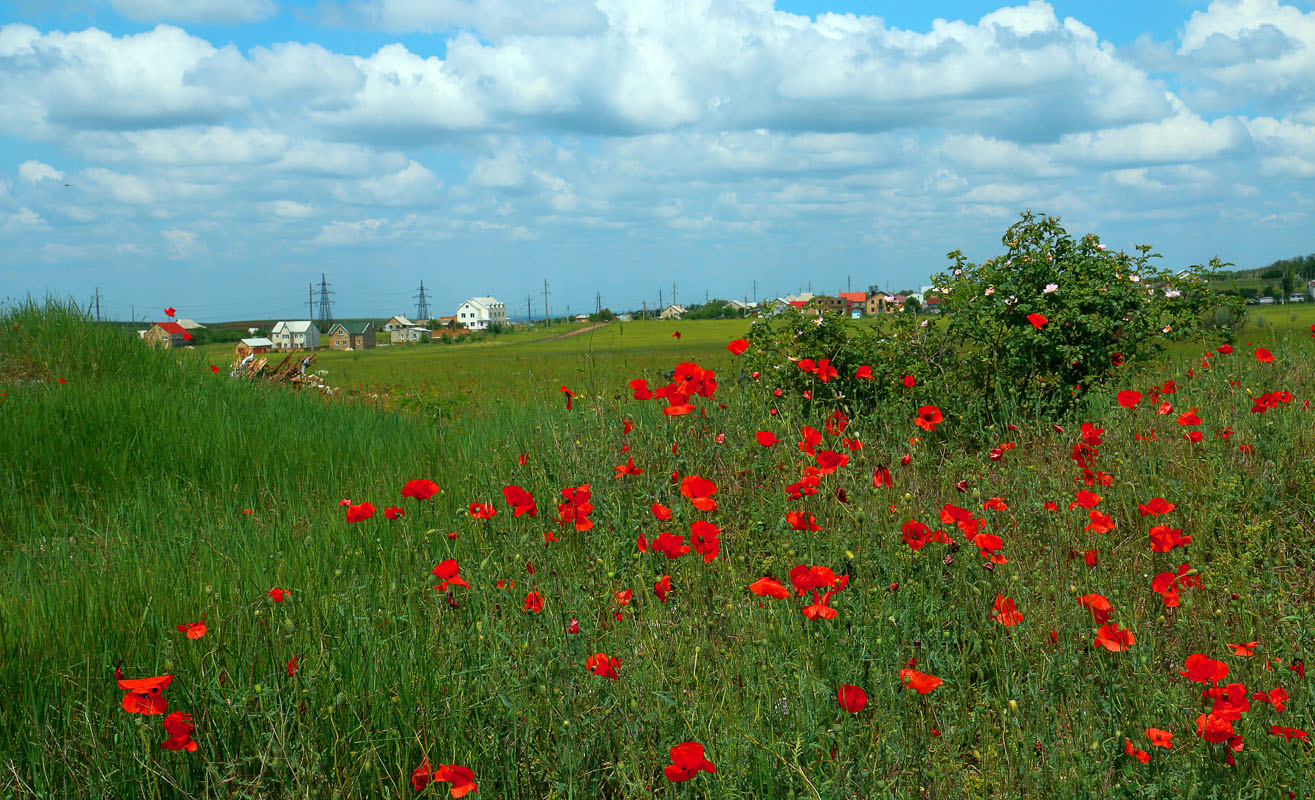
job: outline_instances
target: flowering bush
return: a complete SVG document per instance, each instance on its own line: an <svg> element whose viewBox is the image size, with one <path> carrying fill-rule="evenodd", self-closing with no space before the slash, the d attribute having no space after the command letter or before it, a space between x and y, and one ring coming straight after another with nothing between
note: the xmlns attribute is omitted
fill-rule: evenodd
<svg viewBox="0 0 1315 800"><path fill-rule="evenodd" d="M931 297L938 298L943 318L898 313L880 326L851 332L842 316L819 315L811 320L796 311L755 327L749 338L755 350L754 366L784 391L842 400L852 408L889 408L891 402L912 409L939 399L923 393L924 378L934 378L941 392L953 385L960 415L988 421L1015 416L1034 418L1067 411L1118 369L1148 360L1169 342L1203 334L1205 318L1239 320L1238 299L1221 297L1208 289L1205 276L1224 265L1217 261L1173 273L1155 268L1150 262L1158 256L1146 245L1137 246L1137 255L1110 251L1091 233L1076 241L1060 226L1057 218L1026 213L1004 233L1005 254L974 265L958 250L951 252L952 270L934 276ZM837 370L836 380L821 382L814 373L781 367L787 360L797 364L825 357ZM1226 305L1229 314L1213 313Z"/></svg>

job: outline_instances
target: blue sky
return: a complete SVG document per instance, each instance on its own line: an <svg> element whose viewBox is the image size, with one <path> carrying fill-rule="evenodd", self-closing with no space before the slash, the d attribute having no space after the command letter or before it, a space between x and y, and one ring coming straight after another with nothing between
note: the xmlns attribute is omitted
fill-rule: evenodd
<svg viewBox="0 0 1315 800"><path fill-rule="evenodd" d="M110 314L152 318L167 304L203 321L305 315L306 285L327 273L340 316L414 312L411 296L422 279L443 314L471 295L494 294L523 315L528 295L538 316L546 278L553 312L591 310L596 292L615 310L682 298L765 296L800 290L919 286L955 247L980 260L998 251L1000 234L1024 207L1061 216L1072 234L1094 232L1115 249L1150 242L1170 266L1202 262L1215 255L1248 267L1315 249L1315 10L1301 1L942 3L756 0L12 0L0 3L0 298L53 293L85 300L97 287Z"/></svg>

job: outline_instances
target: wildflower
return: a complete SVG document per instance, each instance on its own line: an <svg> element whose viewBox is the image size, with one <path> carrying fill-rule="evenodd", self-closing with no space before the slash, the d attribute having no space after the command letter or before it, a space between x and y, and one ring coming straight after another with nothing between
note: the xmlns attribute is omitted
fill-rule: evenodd
<svg viewBox="0 0 1315 800"><path fill-rule="evenodd" d="M703 745L696 742L685 742L671 748L669 750L672 763L664 768L664 775L669 781L678 782L691 779L700 771L715 773L717 768L705 758L705 751Z"/></svg>
<svg viewBox="0 0 1315 800"><path fill-rule="evenodd" d="M1124 749L1125 753L1135 758L1143 764L1149 763L1150 755L1146 751L1136 748L1129 739L1125 739Z"/></svg>
<svg viewBox="0 0 1315 800"><path fill-rule="evenodd" d="M365 520L373 516L375 509L373 505L367 502L357 504L348 504L346 514L346 522L353 523Z"/></svg>
<svg viewBox="0 0 1315 800"><path fill-rule="evenodd" d="M618 659L600 652L592 655L585 662L586 669L598 676L618 680L620 675L616 672L620 665Z"/></svg>
<svg viewBox="0 0 1315 800"><path fill-rule="evenodd" d="M1048 283L1043 290L1043 294L1049 294L1053 293L1057 291L1059 287L1056 283Z"/></svg>
<svg viewBox="0 0 1315 800"><path fill-rule="evenodd" d="M868 699L865 691L857 686L845 684L841 685L837 693L837 699L841 707L846 711L852 714L858 713L866 706Z"/></svg>
<svg viewBox="0 0 1315 800"><path fill-rule="evenodd" d="M1093 645L1103 647L1112 652L1121 652L1130 648L1135 642L1135 638L1129 630L1121 630L1116 623L1108 623L1099 628Z"/></svg>
<svg viewBox="0 0 1315 800"><path fill-rule="evenodd" d="M536 589L532 589L524 599L522 607L523 611L530 613L540 613L543 609L544 601L542 596Z"/></svg>
<svg viewBox="0 0 1315 800"><path fill-rule="evenodd" d="M717 487L711 480L694 475L684 477L681 486L681 494L691 500L691 504L696 508L703 511L710 511L715 510L717 506L716 501L711 498L712 494L716 493Z"/></svg>
<svg viewBox="0 0 1315 800"><path fill-rule="evenodd" d="M1150 740L1151 746L1156 746L1168 749L1172 749L1173 732L1155 728L1145 728L1144 735Z"/></svg>
<svg viewBox="0 0 1315 800"><path fill-rule="evenodd" d="M195 640L203 637L207 631L204 616L202 621L194 623L184 623L177 626L177 630L184 633L187 638Z"/></svg>
<svg viewBox="0 0 1315 800"><path fill-rule="evenodd" d="M459 565L456 559L449 558L441 562L432 570L432 574L439 578L440 584L433 587L437 591L442 592L447 591L449 584L469 588L469 584L459 576Z"/></svg>
<svg viewBox="0 0 1315 800"><path fill-rule="evenodd" d="M502 491L507 504L512 507L514 517L519 517L527 514L531 517L537 516L537 504L531 494L520 486L510 485L503 487Z"/></svg>
<svg viewBox="0 0 1315 800"><path fill-rule="evenodd" d="M1024 616L1016 610L1014 599L1006 597L1002 594L997 594L993 607L993 617L1001 624L1007 626L1013 626L1023 621Z"/></svg>
<svg viewBox="0 0 1315 800"><path fill-rule="evenodd" d="M116 684L126 692L120 703L126 712L150 715L163 714L167 707L167 701L161 694L171 683L173 674L148 678L134 679L119 679Z"/></svg>
<svg viewBox="0 0 1315 800"><path fill-rule="evenodd" d="M907 687L912 689L920 694L926 694L943 684L943 679L933 675L923 673L911 668L904 668L899 671L899 680Z"/></svg>
<svg viewBox="0 0 1315 800"><path fill-rule="evenodd" d="M764 447L769 447L781 441L771 432L767 431L758 431L755 436L758 443Z"/></svg>
<svg viewBox="0 0 1315 800"><path fill-rule="evenodd" d="M387 507L384 511L385 518L389 520L395 520L405 514L404 510L399 507Z"/></svg>
<svg viewBox="0 0 1315 800"><path fill-rule="evenodd" d="M727 348L733 355L742 355L748 347L748 342L744 339L736 339L728 343Z"/></svg>
<svg viewBox="0 0 1315 800"><path fill-rule="evenodd" d="M161 745L163 749L177 751L195 752L198 748L197 743L191 739L191 734L195 728L191 714L175 710L163 719L163 726L169 738Z"/></svg>
<svg viewBox="0 0 1315 800"><path fill-rule="evenodd" d="M404 497L410 497L419 500L425 500L430 499L438 492L440 487L433 481L426 479L414 479L406 483L403 487L401 494Z"/></svg>
<svg viewBox="0 0 1315 800"><path fill-rule="evenodd" d="M433 772L433 781L452 784L449 795L453 798L461 798L473 791L478 793L478 788L473 779L473 771L468 768L456 765L441 765Z"/></svg>
<svg viewBox="0 0 1315 800"><path fill-rule="evenodd" d="M275 587L268 590L267 595L276 603L281 603L288 597L290 597L290 591Z"/></svg>

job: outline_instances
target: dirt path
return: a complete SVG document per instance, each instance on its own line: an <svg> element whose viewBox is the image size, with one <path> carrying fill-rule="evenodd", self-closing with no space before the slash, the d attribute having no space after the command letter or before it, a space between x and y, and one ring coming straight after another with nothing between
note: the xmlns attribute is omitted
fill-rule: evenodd
<svg viewBox="0 0 1315 800"><path fill-rule="evenodd" d="M601 322L586 327L543 339L535 340L531 343L538 343L556 341L586 333L607 325L607 322Z"/></svg>

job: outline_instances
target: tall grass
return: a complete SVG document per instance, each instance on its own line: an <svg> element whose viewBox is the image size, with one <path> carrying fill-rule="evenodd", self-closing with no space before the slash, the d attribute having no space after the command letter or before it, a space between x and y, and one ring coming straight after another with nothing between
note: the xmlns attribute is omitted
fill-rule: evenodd
<svg viewBox="0 0 1315 800"><path fill-rule="evenodd" d="M658 405L630 400L624 380L642 374L653 380L691 352L667 336L640 347L465 364L469 402L392 413L214 375L197 355L157 352L61 307L21 305L0 317L0 643L0 794L51 797L411 797L410 771L423 760L471 766L485 798L675 797L1270 796L1315 785L1311 747L1269 736L1268 726L1315 727L1311 688L1285 666L1315 651L1312 423L1302 404L1315 386L1308 342L1291 333L1269 342L1280 362L1258 365L1246 348L1187 379L1196 357L1136 378L1136 386L1176 378L1175 407L1195 406L1207 422L1205 443L1187 444L1174 417L1096 404L1082 417L1106 427L1099 465L1118 480L1097 492L1119 526L1107 536L1084 532L1084 510L1066 511L1076 489L1072 419L980 432L976 444L918 431L904 419L856 419L844 433L865 443L817 494L790 503L782 490L807 460L791 443L828 410L782 399L774 417L722 350L723 382L702 416L663 418ZM1200 688L1175 673L1193 651L1224 659L1251 690L1287 687L1289 708L1280 715L1257 702L1239 725L1247 743L1230 769L1221 748L1195 738ZM932 523L945 502L971 507L1004 537L1009 563L985 570L973 547L908 549L898 531L907 518ZM163 752L160 718L125 714L112 673L119 662L127 678L172 673L168 707L195 715L197 753ZM851 575L832 621L805 620L798 600L765 600L747 592L749 582L806 563ZM722 527L722 553L715 561L638 553L635 539L705 518ZM1189 553L1151 554L1137 504L1159 494L1178 504L1171 523L1193 537ZM1092 649L1094 627L1074 596L1101 591L1138 641L1126 654ZM687 739L702 742L718 770L681 785L663 779L668 748ZM1205 585L1168 610L1148 588L1150 576L1184 561L1201 571ZM596 528L581 534L555 524L559 489L587 483L593 486ZM1151 726L1175 731L1175 746L1144 766L1123 754L1123 742ZM697 513L670 480L672 471L714 479L718 510ZM902 688L896 672L911 660L946 683L925 698ZM505 484L521 484L538 498L539 516L514 518L500 496ZM1296 401L1262 415L1250 413L1246 392L1292 390ZM453 556L470 586L436 593L431 568ZM841 711L834 696L841 683L863 686L872 701L858 716ZM1026 620L1006 629L989 617L996 593L1013 596ZM620 658L620 681L590 675L582 664L595 651ZM444 487L431 503L401 499L399 487L420 476ZM346 524L339 499L375 504L373 519ZM794 531L784 520L792 508L816 514L821 532ZM1225 642L1261 641L1254 659L1228 657ZM493 520L472 520L463 510L475 499L499 507ZM206 615L207 635L190 641L174 628ZM875 489L870 478L876 465L889 465L897 485ZM616 480L613 468L632 455L645 473ZM541 615L520 609L532 585L545 596ZM677 518L660 526L648 511L654 501L672 507ZM784 442L766 450L753 441L756 430L773 430ZM652 583L670 573L670 602L658 602ZM1018 443L998 462L985 454L1006 440ZM1009 511L982 511L989 496L1005 498ZM559 384L581 394L567 413ZM292 593L279 605L265 595L275 585ZM382 518L390 504L407 510L402 520ZM621 608L612 593L629 588L634 600ZM1072 554L1097 549L1097 567Z"/></svg>

